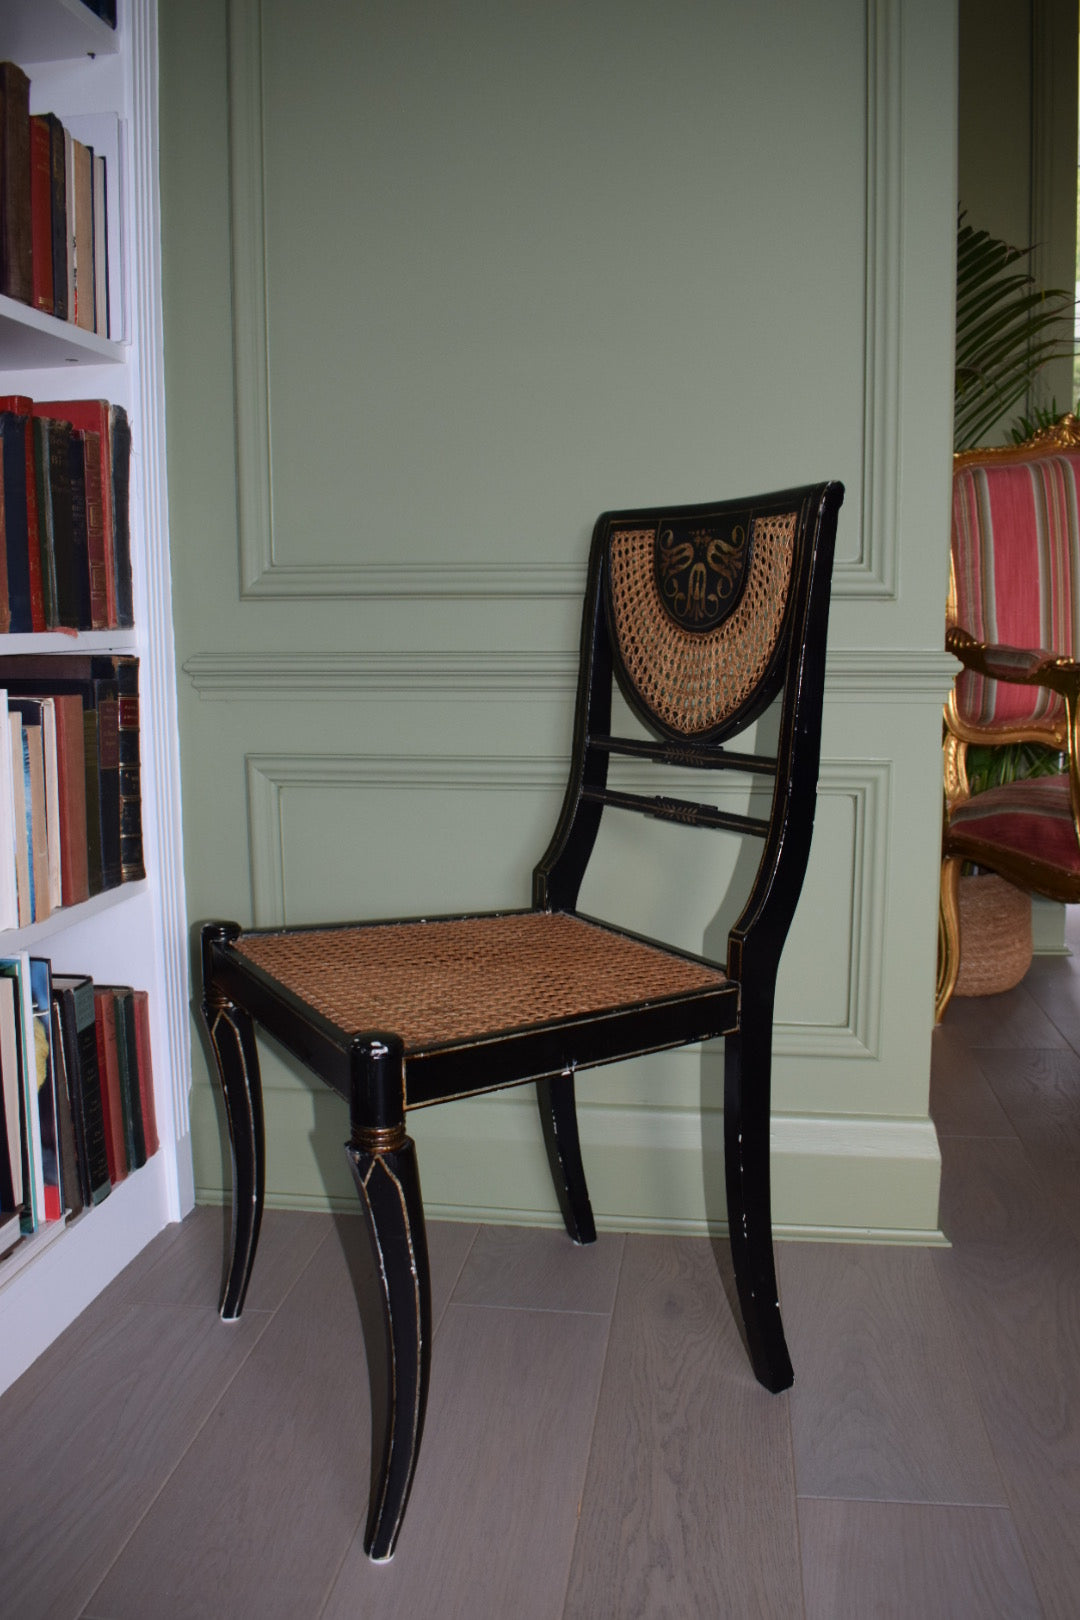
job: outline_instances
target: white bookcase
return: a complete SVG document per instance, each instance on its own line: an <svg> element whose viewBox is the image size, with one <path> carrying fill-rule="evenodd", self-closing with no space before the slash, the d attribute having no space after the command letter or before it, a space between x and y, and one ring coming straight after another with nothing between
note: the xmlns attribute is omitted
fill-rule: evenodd
<svg viewBox="0 0 1080 1620"><path fill-rule="evenodd" d="M0 1389L6 1388L168 1222L177 1220L194 1205L187 1095L190 1084L188 946L183 890L179 774L167 524L157 144L157 0L118 0L118 28L107 27L78 0L0 0L0 60L18 61L31 79L31 111L53 111L67 124L90 119L110 125L117 143L117 175L109 174L110 208L118 208L120 262L113 340L107 340L0 296L0 392L42 398L105 398L126 407L132 424L131 531L135 629L129 631L0 636L0 652L134 651L140 659L142 815L146 879L107 892L25 929L0 934L0 955L24 948L50 957L57 972L89 972L97 981L129 983L149 991L159 1152L117 1186L103 1202L56 1232L47 1229L0 1264Z"/></svg>

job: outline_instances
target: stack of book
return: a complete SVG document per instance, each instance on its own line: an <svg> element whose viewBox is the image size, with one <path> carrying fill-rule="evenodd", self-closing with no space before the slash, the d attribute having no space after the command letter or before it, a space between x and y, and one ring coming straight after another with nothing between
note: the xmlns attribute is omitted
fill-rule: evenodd
<svg viewBox="0 0 1080 1620"><path fill-rule="evenodd" d="M0 398L0 633L125 628L133 625L129 511L131 429L125 408L95 399L37 402L20 394Z"/></svg>
<svg viewBox="0 0 1080 1620"><path fill-rule="evenodd" d="M49 960L20 953L0 961L0 1251L102 1201L115 1185L154 1154L159 1147L154 1100L147 992L124 986L95 984L88 975L53 973Z"/></svg>
<svg viewBox="0 0 1080 1620"><path fill-rule="evenodd" d="M142 845L138 659L132 655L0 656L0 929L21 927L43 919L62 906L77 905L96 893L145 876Z"/></svg>
<svg viewBox="0 0 1080 1620"><path fill-rule="evenodd" d="M30 80L17 63L0 63L0 293L103 336L109 336L109 180L105 156L74 136L53 113L30 115Z"/></svg>

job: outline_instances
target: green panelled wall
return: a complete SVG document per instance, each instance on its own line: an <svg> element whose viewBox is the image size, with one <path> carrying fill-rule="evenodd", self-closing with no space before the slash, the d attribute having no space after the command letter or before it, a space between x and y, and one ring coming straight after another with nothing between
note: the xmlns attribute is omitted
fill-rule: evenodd
<svg viewBox="0 0 1080 1620"><path fill-rule="evenodd" d="M700 500L836 476L847 484L836 572L816 849L780 981L774 1091L775 1218L783 1230L935 1239L939 1159L927 1109L940 815L940 705L950 674L941 650L949 483L955 142L955 15L942 0L765 0L756 6L617 0L586 2L193 0L161 8L162 166L169 472L189 914L259 924L522 904L556 813L566 768L584 557L594 516L611 505ZM582 1132L597 1216L606 1225L694 1229L722 1219L719 1053L697 1049L581 1077ZM746 864L725 837L608 816L582 904L651 933L719 952ZM540 1222L556 1219L531 1096L514 1092L412 1115L430 1211ZM265 1044L270 1202L352 1206L342 1106ZM192 1112L199 1197L219 1199L229 1178L219 1109L198 1058Z"/></svg>

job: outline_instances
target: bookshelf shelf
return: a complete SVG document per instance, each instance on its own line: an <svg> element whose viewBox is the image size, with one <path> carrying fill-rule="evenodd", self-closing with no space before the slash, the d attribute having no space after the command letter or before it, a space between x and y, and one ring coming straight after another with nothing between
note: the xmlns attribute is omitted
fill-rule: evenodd
<svg viewBox="0 0 1080 1620"><path fill-rule="evenodd" d="M166 489L159 209L157 182L157 0L122 0L115 31L78 0L0 0L0 59L19 63L31 81L31 112L69 114L88 128L79 138L102 150L120 183L108 193L121 241L124 320L113 324L125 341L111 341L0 294L0 394L54 402L106 400L130 426L129 493L132 629L0 635L0 656L34 658L33 679L54 659L92 654L137 661L138 786L145 878L119 884L26 927L0 932L0 956L46 957L57 974L93 979L95 986L131 986L141 993L139 1051L151 1053L157 1151L113 1185L107 1198L65 1223L48 1223L0 1263L0 1391L20 1375L167 1223L180 1219L194 1204L189 1121L190 1057L188 955L179 810L180 796ZM88 130L109 130L115 151ZM10 666L1 684L9 687L17 676Z"/></svg>
<svg viewBox="0 0 1080 1620"><path fill-rule="evenodd" d="M4 295L0 295L0 355L4 371L35 371L49 368L109 365L121 365L127 358L127 346L85 330L71 322L60 320Z"/></svg>
<svg viewBox="0 0 1080 1620"><path fill-rule="evenodd" d="M58 908L48 917L17 929L0 931L0 956L9 955L16 950L28 950L36 954L43 954L40 948L48 941L76 925L80 925L132 900L138 895L146 892L147 886L145 879L122 884L93 896L76 906Z"/></svg>
<svg viewBox="0 0 1080 1620"><path fill-rule="evenodd" d="M14 60L25 66L86 56L113 55L121 49L117 31L101 20L80 0L0 0L0 58Z"/></svg>
<svg viewBox="0 0 1080 1620"><path fill-rule="evenodd" d="M89 653L130 653L138 651L138 639L135 631L114 630L82 631L74 635L65 631L18 634L9 633L0 637L0 653L7 655L47 653L59 655Z"/></svg>

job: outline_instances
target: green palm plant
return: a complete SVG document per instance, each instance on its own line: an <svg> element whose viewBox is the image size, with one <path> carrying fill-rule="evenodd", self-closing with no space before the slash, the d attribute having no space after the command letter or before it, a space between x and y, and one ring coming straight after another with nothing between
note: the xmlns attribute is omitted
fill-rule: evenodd
<svg viewBox="0 0 1080 1620"><path fill-rule="evenodd" d="M963 211L958 216L957 253L956 349L954 383L954 450L962 450L980 444L995 424L1028 396L1032 383L1048 362L1073 355L1073 291L1039 289L1028 267L1034 248L1016 248L966 224Z"/></svg>

